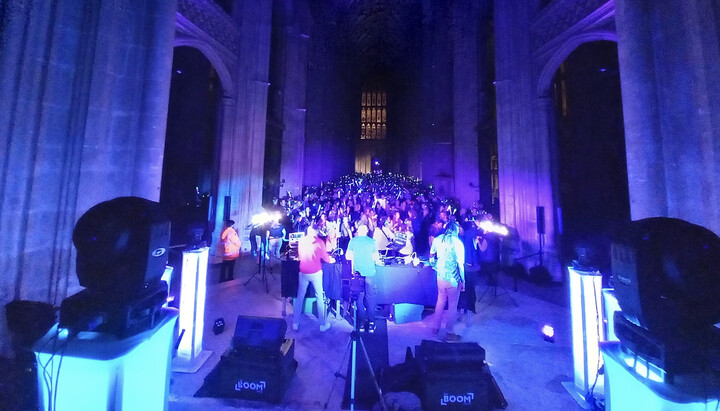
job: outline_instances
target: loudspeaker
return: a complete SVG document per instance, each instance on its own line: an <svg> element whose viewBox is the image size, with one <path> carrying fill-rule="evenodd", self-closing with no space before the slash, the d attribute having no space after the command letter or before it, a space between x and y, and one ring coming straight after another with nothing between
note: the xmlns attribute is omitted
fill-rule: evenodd
<svg viewBox="0 0 720 411"><path fill-rule="evenodd" d="M288 339L283 341L278 350L270 355L256 355L252 352L245 352L229 349L222 355L218 364L207 376L203 385L195 396L203 396L233 398L260 401L276 404L282 401L287 387L297 368L298 363L294 358L294 339Z"/></svg>
<svg viewBox="0 0 720 411"><path fill-rule="evenodd" d="M545 216L544 207L542 206L538 206L536 207L537 229L537 233L540 234L545 234Z"/></svg>
<svg viewBox="0 0 720 411"><path fill-rule="evenodd" d="M230 218L231 198L231 196L226 196L224 197L223 210L223 221L228 221Z"/></svg>
<svg viewBox="0 0 720 411"><path fill-rule="evenodd" d="M246 316L239 315L237 319L235 331L232 341L232 348L235 350L250 351L277 352L280 348L284 341L287 328L287 324L285 320L281 318L269 318Z"/></svg>
<svg viewBox="0 0 720 411"><path fill-rule="evenodd" d="M457 343L451 344L428 340L422 340L420 345L416 347L416 357L425 371L432 370L451 370L471 368L481 368L485 361L485 350L476 343Z"/></svg>

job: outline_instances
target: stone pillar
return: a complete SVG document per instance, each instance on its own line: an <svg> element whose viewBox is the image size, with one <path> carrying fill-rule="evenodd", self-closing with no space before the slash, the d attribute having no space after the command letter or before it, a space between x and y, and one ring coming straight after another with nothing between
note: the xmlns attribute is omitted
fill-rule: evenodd
<svg viewBox="0 0 720 411"><path fill-rule="evenodd" d="M13 298L45 301L58 305L68 295L77 291L71 235L77 218L96 203L119 196L135 195L155 200L159 198L175 19L175 1L139 2L129 0L84 2L72 1L17 0L4 7L0 49L0 137L5 152L0 158L0 262L4 274L0 281L0 308ZM0 355L7 355L8 339L4 313L0 313Z"/></svg>
<svg viewBox="0 0 720 411"><path fill-rule="evenodd" d="M295 196L301 195L304 176L304 157L306 116L307 64L309 35L301 31L297 24L289 27L286 33L287 44L285 66L285 82L283 116L284 128L282 146L281 168L280 177L285 180L284 186L280 195L285 195L287 190Z"/></svg>
<svg viewBox="0 0 720 411"><path fill-rule="evenodd" d="M484 0L480 7L480 15L478 21L478 88L478 117L476 133L478 144L478 157L477 161L479 174L479 187L478 200L487 208L493 209L492 180L492 170L491 154L495 149L497 142L496 138L495 103L493 84L494 79L494 70L490 70L491 52L488 39L490 23L492 19L492 0Z"/></svg>
<svg viewBox="0 0 720 411"><path fill-rule="evenodd" d="M720 235L720 209L717 205L720 194L720 69L719 19L720 7L714 0L685 0L681 8L671 0L616 0L616 21L627 156L631 217L637 219L655 216L677 217L704 226Z"/></svg>
<svg viewBox="0 0 720 411"><path fill-rule="evenodd" d="M329 21L332 16L324 15L312 26L311 41L309 45L309 59L313 62L309 68L308 82L313 86L307 90L307 132L305 138L303 183L309 185L316 185L338 176L334 176L335 163L341 161L339 154L340 141L336 141L335 134L339 108L342 103L337 97L335 88L337 83L346 84L340 81L335 69L337 55L334 45L334 38L337 33L335 21Z"/></svg>
<svg viewBox="0 0 720 411"><path fill-rule="evenodd" d="M502 222L516 229L522 246L515 256L522 256L537 253L540 247L537 220L537 206L543 206L545 213L545 230L544 263L555 281L562 280L562 271L556 257L554 232L555 222L555 203L553 199L552 180L550 123L550 100L537 97L530 47L530 24L533 13L537 11L538 4L536 0L520 0L511 2L495 0L496 88L500 217ZM539 260L526 260L528 265L535 265Z"/></svg>
<svg viewBox="0 0 720 411"><path fill-rule="evenodd" d="M214 202L215 211L215 218L212 236L212 244L216 244L223 228L225 207L225 196L231 196L231 210L229 210L229 215L231 219L236 219L236 226L242 238L242 228L244 226L238 217L237 208L232 206L239 204L239 193L233 193L231 190L233 176L232 174L235 151L233 149L234 144L236 103L233 97L229 96L223 96L222 101L222 135L220 143L221 144L219 158L217 190L217 197Z"/></svg>
<svg viewBox="0 0 720 411"><path fill-rule="evenodd" d="M496 93L500 218L502 222L515 228L523 242L531 241L537 238L535 219L535 207L537 203L537 194L536 157L534 142L535 125L533 120L534 106L534 90L531 79L529 32L530 12L527 4L528 0L509 2L502 0L495 0L496 73ZM532 244L526 251L536 249L538 245Z"/></svg>
<svg viewBox="0 0 720 411"><path fill-rule="evenodd" d="M558 209L559 205L553 187L558 187L555 173L558 167L552 167L557 161L555 148L557 143L555 119L556 115L554 101L551 97L540 97L535 100L535 139L533 147L536 154L535 160L536 164L536 181L537 198L535 207L540 206L544 208L544 225L545 229L544 240L545 240L543 262L548 269L554 281L562 281L564 277L564 269L563 264L559 259L558 247L559 235L556 231L558 224ZM530 217L535 224L537 235L530 238L535 238L539 241L537 210L535 214ZM533 206L529 203L528 208Z"/></svg>
<svg viewBox="0 0 720 411"><path fill-rule="evenodd" d="M454 180L455 169L454 165L453 128L454 113L453 90L453 78L449 73L453 73L452 48L452 37L447 34L452 26L452 2L438 2L426 0L423 4L423 31L422 92L424 104L420 121L422 122L421 136L423 151L420 156L422 164L422 178L426 183L434 184L436 193L443 196L453 196L455 187Z"/></svg>
<svg viewBox="0 0 720 411"><path fill-rule="evenodd" d="M453 111L454 185L454 196L459 199L461 205L468 207L479 198L478 142L479 92L478 41L479 3L474 0L459 0L454 2L453 13L453 98L452 103Z"/></svg>
<svg viewBox="0 0 720 411"><path fill-rule="evenodd" d="M221 175L233 176L224 191L229 192L233 199L230 216L241 228L249 223L253 214L260 212L262 205L263 173L265 146L270 45L272 4L272 0L245 0L235 3L234 17L240 28L240 43L238 56L237 89L234 135L227 148L230 152L230 160L221 162ZM224 188L221 183L220 192Z"/></svg>

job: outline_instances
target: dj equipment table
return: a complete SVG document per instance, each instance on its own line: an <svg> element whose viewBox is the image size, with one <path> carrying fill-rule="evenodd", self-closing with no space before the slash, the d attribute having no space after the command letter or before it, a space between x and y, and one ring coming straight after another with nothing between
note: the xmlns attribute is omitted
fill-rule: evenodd
<svg viewBox="0 0 720 411"><path fill-rule="evenodd" d="M436 274L432 268L421 266L416 267L408 265L376 266L376 283L378 290L376 300L378 304L408 303L434 307L437 299L437 285ZM343 295L342 280L350 278L350 263L323 264L323 287L328 298L335 300L343 299ZM299 262L291 260L282 261L281 280L281 291L282 297L295 297L297 293ZM313 297L312 292L307 296Z"/></svg>

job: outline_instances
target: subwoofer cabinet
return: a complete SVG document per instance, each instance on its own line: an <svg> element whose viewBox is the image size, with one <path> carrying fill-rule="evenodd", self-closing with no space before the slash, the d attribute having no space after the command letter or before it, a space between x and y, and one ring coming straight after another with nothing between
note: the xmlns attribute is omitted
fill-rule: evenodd
<svg viewBox="0 0 720 411"><path fill-rule="evenodd" d="M423 386L421 399L424 411L441 410L463 410L484 411L493 409L491 398L491 374L485 362L485 350L476 343L446 343L424 340L416 348L415 356L421 366Z"/></svg>
<svg viewBox="0 0 720 411"><path fill-rule="evenodd" d="M217 397L236 398L260 401L276 404L281 402L288 385L299 365L294 358L294 339L285 339L278 351L255 350L249 349L229 349L223 354L215 371L206 379L206 383L211 385L212 396Z"/></svg>

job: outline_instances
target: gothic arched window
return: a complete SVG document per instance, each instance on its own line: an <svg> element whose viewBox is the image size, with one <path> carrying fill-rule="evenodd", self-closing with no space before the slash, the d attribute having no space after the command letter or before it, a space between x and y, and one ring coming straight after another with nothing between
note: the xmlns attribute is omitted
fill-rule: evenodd
<svg viewBox="0 0 720 411"><path fill-rule="evenodd" d="M361 129L360 140L382 140L386 138L386 132L387 128L386 119L386 93L383 91L374 90L370 91L366 91L362 93Z"/></svg>

